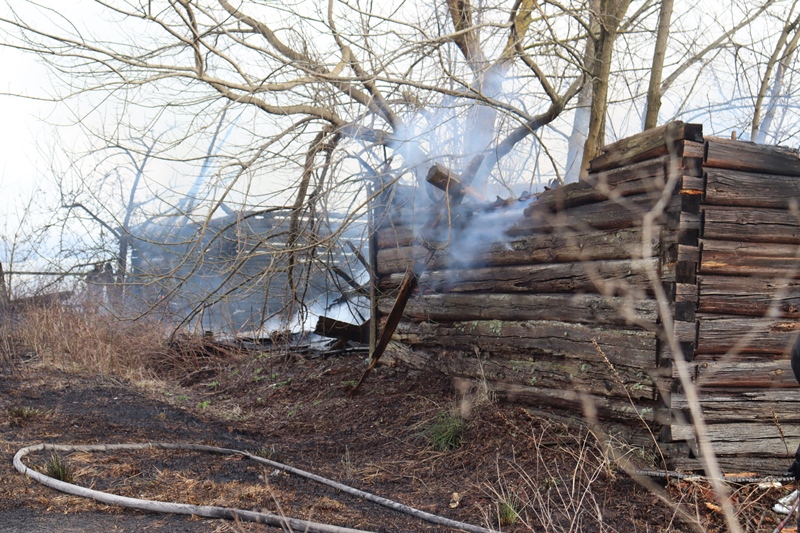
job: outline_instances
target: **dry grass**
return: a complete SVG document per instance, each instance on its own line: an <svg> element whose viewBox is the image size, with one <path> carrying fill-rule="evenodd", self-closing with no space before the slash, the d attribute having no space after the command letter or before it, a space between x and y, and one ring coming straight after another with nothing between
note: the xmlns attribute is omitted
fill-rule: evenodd
<svg viewBox="0 0 800 533"><path fill-rule="evenodd" d="M121 379L130 383L154 385L164 380L173 381L180 379L190 380L205 373L214 373L221 359L230 360L231 353L218 354L208 349L209 345L202 337L180 334L170 339L172 331L157 319L145 317L135 320L121 320L112 315L82 311L63 305L53 305L47 307L33 308L19 314L13 325L3 325L1 333L7 344L17 346L16 353L23 352L34 355L35 362L66 370L93 373L108 378ZM13 356L4 356L7 360Z"/></svg>
<svg viewBox="0 0 800 533"><path fill-rule="evenodd" d="M27 347L43 363L60 368L93 372L108 376L140 379L145 378L153 362L164 356L166 331L155 321L144 319L137 321L121 321L110 315L82 312L63 305L52 306L30 309L19 315L18 320L7 334L12 335L17 342Z"/></svg>

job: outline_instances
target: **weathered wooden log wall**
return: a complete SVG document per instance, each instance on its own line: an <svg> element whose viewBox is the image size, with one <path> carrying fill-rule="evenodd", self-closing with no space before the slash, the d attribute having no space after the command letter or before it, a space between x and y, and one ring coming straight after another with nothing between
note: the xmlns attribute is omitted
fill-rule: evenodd
<svg viewBox="0 0 800 533"><path fill-rule="evenodd" d="M701 221L696 258L697 286L694 322L695 330L694 349L687 353L690 373L696 385L710 441L723 467L783 474L800 440L800 395L789 365L789 352L800 327L800 301L798 200L800 196L800 159L796 153L785 149L723 139L705 139L701 204ZM677 416L670 427L671 439L692 442L696 437L684 391L676 382L669 402L675 413L683 412L684 424ZM676 458L676 464L691 468L696 460Z"/></svg>
<svg viewBox="0 0 800 533"><path fill-rule="evenodd" d="M800 236L796 200L800 187L800 158L784 150L716 139L704 140L701 126L675 122L610 145L591 163L589 181L553 189L537 196L485 205L470 203L451 208L434 239L420 243L418 236L429 217L429 200L418 191L395 187L373 207L375 288L374 311L378 328L394 302L394 295L410 263L437 249L396 331L390 356L410 364L483 381L501 396L525 402L541 410L580 415L591 404L600 419L626 427L629 440L659 446L670 467L698 468L693 452L694 435L685 395L673 365L673 346L681 352L697 385L715 449L725 469L752 468L755 462L767 471L780 470L800 439L800 416L791 409L796 392L787 359L800 309L800 284L796 260Z"/></svg>

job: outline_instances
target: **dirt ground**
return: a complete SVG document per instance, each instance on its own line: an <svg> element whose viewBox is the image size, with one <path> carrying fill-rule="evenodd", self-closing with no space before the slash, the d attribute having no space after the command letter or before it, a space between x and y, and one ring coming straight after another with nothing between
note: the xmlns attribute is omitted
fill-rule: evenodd
<svg viewBox="0 0 800 533"><path fill-rule="evenodd" d="M603 444L587 431L535 416L522 405L499 404L477 391L465 395L456 392L450 379L400 368L378 367L359 394L351 398L345 393L363 371L363 355L305 356L283 353L242 353L227 361L224 355L201 363L185 375L171 373L169 378L130 380L58 368L33 358L0 375L0 532L63 531L149 531L168 532L275 531L266 525L136 511L59 493L18 474L11 464L16 450L35 443L87 444L160 442L204 444L248 451L423 510L460 521L504 531L651 532L696 530L676 510L676 505L701 522L705 531L725 531L724 522L707 486L699 482L669 485L664 492L672 504L636 484L607 459ZM64 453L76 484L138 498L266 511L346 527L386 533L454 531L355 498L316 483L272 470L242 458L189 452L151 450L139 452ZM772 531L780 518L769 507L793 487L770 488L733 487L740 520L748 531ZM433 429L453 411L465 416L466 426L455 450L439 450L432 442ZM28 466L44 471L53 457L44 452L27 457Z"/></svg>

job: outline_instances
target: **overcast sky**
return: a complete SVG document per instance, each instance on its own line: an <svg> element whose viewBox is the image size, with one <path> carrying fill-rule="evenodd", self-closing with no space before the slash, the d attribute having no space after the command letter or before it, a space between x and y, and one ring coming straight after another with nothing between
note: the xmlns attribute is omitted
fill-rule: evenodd
<svg viewBox="0 0 800 533"><path fill-rule="evenodd" d="M37 149L37 143L46 143L53 138L52 128L43 122L53 110L53 104L11 96L7 94L22 94L32 96L46 96L45 88L49 83L45 69L31 58L15 50L0 48L0 63L3 67L0 71L0 115L5 125L0 130L0 185L3 191L3 204L15 200L19 194L29 194L33 185L42 171L43 162Z"/></svg>

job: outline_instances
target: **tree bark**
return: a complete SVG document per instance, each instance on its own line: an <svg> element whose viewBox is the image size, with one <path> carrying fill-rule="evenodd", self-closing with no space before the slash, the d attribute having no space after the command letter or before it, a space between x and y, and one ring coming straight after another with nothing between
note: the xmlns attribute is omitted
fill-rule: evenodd
<svg viewBox="0 0 800 533"><path fill-rule="evenodd" d="M585 144L580 178L585 180L588 175L589 164L604 144L605 115L607 108L607 99L614 46L620 23L628 8L631 0L600 0L599 23L599 34L595 48L595 56L593 78L592 82L593 90L588 136Z"/></svg>
<svg viewBox="0 0 800 533"><path fill-rule="evenodd" d="M658 122L658 115L661 105L661 81L663 74L663 69L669 35L674 0L662 0L659 18L655 47L651 69L647 98L645 119L644 124L644 130L650 129L656 127Z"/></svg>

